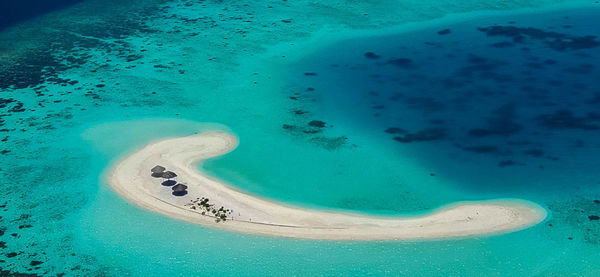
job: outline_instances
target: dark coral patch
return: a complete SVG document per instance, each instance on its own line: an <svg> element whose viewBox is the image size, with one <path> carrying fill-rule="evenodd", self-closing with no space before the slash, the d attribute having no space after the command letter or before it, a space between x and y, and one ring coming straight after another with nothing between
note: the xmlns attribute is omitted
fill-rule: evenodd
<svg viewBox="0 0 600 277"><path fill-rule="evenodd" d="M321 132L321 130L315 129L317 130L313 129L306 129L302 131L303 133L308 134L316 134Z"/></svg>
<svg viewBox="0 0 600 277"><path fill-rule="evenodd" d="M515 162L511 160L502 160L504 161L500 161L498 164L499 167L504 167L516 165L516 162Z"/></svg>
<svg viewBox="0 0 600 277"><path fill-rule="evenodd" d="M408 133L402 136L393 137L395 141L406 143L428 141L440 140L446 137L446 130L442 128L429 128L413 133Z"/></svg>
<svg viewBox="0 0 600 277"><path fill-rule="evenodd" d="M424 112L435 112L443 110L445 107L444 103L434 98L428 97L409 97L403 100L403 101L408 107L412 109L416 109L420 110Z"/></svg>
<svg viewBox="0 0 600 277"><path fill-rule="evenodd" d="M126 58L126 62L130 62L138 60L142 58L143 56L141 55L133 54L131 55L127 55Z"/></svg>
<svg viewBox="0 0 600 277"><path fill-rule="evenodd" d="M372 52L367 52L363 55L368 59L376 59L380 58L380 56Z"/></svg>
<svg viewBox="0 0 600 277"><path fill-rule="evenodd" d="M12 113L17 113L26 111L26 109L22 107L25 105L21 102L18 102L14 107L9 110L8 111Z"/></svg>
<svg viewBox="0 0 600 277"><path fill-rule="evenodd" d="M532 150L527 150L523 151L524 154L535 157L542 157L544 155L544 151L540 149L530 149Z"/></svg>
<svg viewBox="0 0 600 277"><path fill-rule="evenodd" d="M297 115L302 115L308 113L308 111L300 110L296 110L293 112Z"/></svg>
<svg viewBox="0 0 600 277"><path fill-rule="evenodd" d="M591 74L594 70L595 66L593 64L589 64L585 63L587 64L581 64L575 67L568 67L563 69L562 71L565 72L575 74Z"/></svg>
<svg viewBox="0 0 600 277"><path fill-rule="evenodd" d="M484 145L482 146L478 146L466 147L462 148L467 151L482 154L497 154L501 153L501 150L496 146L488 145Z"/></svg>
<svg viewBox="0 0 600 277"><path fill-rule="evenodd" d="M342 147L347 144L347 142L348 138L344 136L339 136L341 137L315 137L310 140L311 142L316 144L328 150L335 150Z"/></svg>
<svg viewBox="0 0 600 277"><path fill-rule="evenodd" d="M401 128L394 127L390 127L385 130L386 133L391 134L402 134L407 132L407 131Z"/></svg>
<svg viewBox="0 0 600 277"><path fill-rule="evenodd" d="M536 40L545 44L554 50L559 51L586 49L592 48L600 46L600 42L596 40L596 36L575 36L556 32L552 32L530 27L522 28L524 27L506 26L489 26L491 27L478 28L481 32L485 32L489 36L504 36L512 39L514 43L524 43L530 40Z"/></svg>
<svg viewBox="0 0 600 277"><path fill-rule="evenodd" d="M503 42L499 42L491 44L492 47L499 48L504 48L513 47L514 45L513 43L506 41L501 41Z"/></svg>
<svg viewBox="0 0 600 277"><path fill-rule="evenodd" d="M30 266L35 266L45 263L41 261L34 261L36 260L30 262Z"/></svg>
<svg viewBox="0 0 600 277"><path fill-rule="evenodd" d="M313 120L309 122L308 125L314 127L322 128L326 126L326 123L323 121L317 120Z"/></svg>
<svg viewBox="0 0 600 277"><path fill-rule="evenodd" d="M472 64L483 64L488 62L488 59L477 55L471 54L469 54L467 61Z"/></svg>
<svg viewBox="0 0 600 277"><path fill-rule="evenodd" d="M416 66L412 60L407 58L395 58L397 59L392 59L388 60L387 64L390 64L400 68L407 69L411 69L416 67Z"/></svg>
<svg viewBox="0 0 600 277"><path fill-rule="evenodd" d="M451 30L447 28L448 29L444 29L437 32L440 35L446 35L451 34Z"/></svg>
<svg viewBox="0 0 600 277"><path fill-rule="evenodd" d="M502 136L509 136L515 134L521 130L522 126L516 122L516 112L515 114L516 105L510 103L502 106L494 111L491 116L487 118L486 127L474 128L469 131L469 135L475 137L481 137L497 135Z"/></svg>
<svg viewBox="0 0 600 277"><path fill-rule="evenodd" d="M536 117L541 125L547 128L556 129L574 129L593 130L600 129L599 125L592 124L588 122L589 117L578 117L573 115L571 111L562 109L564 110L559 110L551 114L546 114Z"/></svg>
<svg viewBox="0 0 600 277"><path fill-rule="evenodd" d="M2 98L0 98L0 108L3 108L7 106L7 104L9 104L15 102L16 100L12 98L6 98L8 99Z"/></svg>

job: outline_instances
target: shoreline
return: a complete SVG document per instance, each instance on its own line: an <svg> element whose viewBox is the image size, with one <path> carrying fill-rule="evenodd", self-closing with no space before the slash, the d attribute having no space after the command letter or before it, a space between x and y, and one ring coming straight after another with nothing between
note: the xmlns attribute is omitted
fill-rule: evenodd
<svg viewBox="0 0 600 277"><path fill-rule="evenodd" d="M546 219L546 211L537 204L523 200L490 200L452 203L423 215L399 217L366 215L358 213L308 209L286 205L244 193L225 183L210 178L197 169L196 165L204 160L225 154L235 149L238 143L237 138L223 131L207 131L196 135L160 140L149 144L117 162L115 167L109 172L107 181L116 192L138 206L177 219L212 227L253 234L310 239L337 240L421 240L463 237L504 233L525 229ZM150 169L158 163L179 175L176 180L187 185L189 193L184 196L172 196L170 187L161 186L162 180L150 176ZM214 217L203 215L197 210L192 210L187 204L200 197L209 198L212 204L232 210L230 219L217 223Z"/></svg>

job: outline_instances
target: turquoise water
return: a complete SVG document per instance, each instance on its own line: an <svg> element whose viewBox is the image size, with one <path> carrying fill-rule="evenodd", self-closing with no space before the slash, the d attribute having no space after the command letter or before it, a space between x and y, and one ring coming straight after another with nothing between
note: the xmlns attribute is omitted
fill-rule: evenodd
<svg viewBox="0 0 600 277"><path fill-rule="evenodd" d="M308 3L303 1L262 3L238 2L121 1L117 4L101 0L85 2L0 32L0 94L2 100L0 126L0 166L3 200L0 267L7 272L73 276L260 275L449 275L470 276L491 275L530 276L597 275L600 270L598 222L588 218L600 213L597 165L598 137L593 116L599 47L556 52L539 41L527 41L534 54L558 61L559 68L532 71L536 80L557 79L578 84L565 90L568 98L549 86L544 93L555 105L540 106L538 100L511 93L487 93L487 98L462 98L462 104L479 108L461 110L450 104L461 101L444 97L417 76L445 77L443 69L469 62L469 53L489 59L524 58L520 45L508 49L488 47L503 37L489 36L476 28L510 24L575 36L596 35L598 5L580 3L540 9L518 10L516 5L464 1L463 5L427 1L395 3ZM104 177L113 162L152 140L195 133L205 129L222 129L238 135L241 144L234 152L200 166L242 190L278 201L311 207L393 215L420 213L454 201L516 196L534 201L549 209L550 219L530 229L499 236L420 242L343 242L284 239L241 234L185 223L143 210L119 197L105 183ZM510 100L519 103L512 118L522 128L510 135L468 136L470 129L489 127L484 119ZM384 131L393 126L414 134L441 117L447 135L442 139L403 143ZM420 101L392 101L397 84L362 78L377 73L384 79L406 75L406 60L386 65L390 58L409 58L418 66L409 73L413 83L404 83L402 100L428 96ZM562 109L572 110L570 128L548 128L535 118ZM457 56L456 62L445 62L426 40ZM560 70L582 64L585 74L568 74ZM516 92L517 83L508 81L503 90ZM527 141L538 141L534 148L513 142ZM511 64L506 72L513 74L522 64ZM323 128L309 125L314 120L327 122ZM375 52L380 59L367 59L365 52ZM500 151L483 151L481 146L496 146ZM531 149L543 149L543 156L526 152ZM332 70L332 63L350 66ZM541 1L530 5L544 7L549 3ZM450 28L449 35L436 33ZM509 159L514 164L498 166Z"/></svg>

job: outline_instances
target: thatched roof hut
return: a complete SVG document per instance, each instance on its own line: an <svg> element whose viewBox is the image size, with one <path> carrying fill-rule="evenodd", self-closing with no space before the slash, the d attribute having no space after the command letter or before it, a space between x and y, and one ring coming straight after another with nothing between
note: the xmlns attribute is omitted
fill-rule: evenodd
<svg viewBox="0 0 600 277"><path fill-rule="evenodd" d="M185 191L188 187L185 185L180 183L172 187L172 190L175 191Z"/></svg>
<svg viewBox="0 0 600 277"><path fill-rule="evenodd" d="M162 173L162 178L169 179L171 179L177 177L177 174L171 171L167 171Z"/></svg>
<svg viewBox="0 0 600 277"><path fill-rule="evenodd" d="M166 169L165 167L158 165L157 165L151 169L151 172L154 173L163 173Z"/></svg>
<svg viewBox="0 0 600 277"><path fill-rule="evenodd" d="M165 180L165 181L161 183L164 186L172 186L178 183L176 182L178 181L172 180Z"/></svg>
<svg viewBox="0 0 600 277"><path fill-rule="evenodd" d="M187 194L188 193L187 188L189 188L185 185L180 183L172 187L173 192L172 193L173 195L178 196L183 196Z"/></svg>

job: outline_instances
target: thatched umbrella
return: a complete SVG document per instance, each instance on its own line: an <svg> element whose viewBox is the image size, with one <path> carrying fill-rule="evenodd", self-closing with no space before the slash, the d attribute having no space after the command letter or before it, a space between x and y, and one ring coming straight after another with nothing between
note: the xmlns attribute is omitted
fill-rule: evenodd
<svg viewBox="0 0 600 277"><path fill-rule="evenodd" d="M166 169L165 167L158 165L157 165L151 169L151 172L154 173L163 173Z"/></svg>
<svg viewBox="0 0 600 277"><path fill-rule="evenodd" d="M172 190L177 192L180 191L185 191L188 187L185 185L180 183L172 187Z"/></svg>
<svg viewBox="0 0 600 277"><path fill-rule="evenodd" d="M175 173L171 171L167 171L162 173L161 177L167 179L171 179L177 177L177 173L176 175Z"/></svg>
<svg viewBox="0 0 600 277"><path fill-rule="evenodd" d="M187 194L188 193L186 189L187 189L187 186L183 184L180 183L171 188L173 190L172 194L176 196L182 196Z"/></svg>
<svg viewBox="0 0 600 277"><path fill-rule="evenodd" d="M162 175L166 168L159 165L157 165L151 169L152 174L150 175L153 177L158 178L162 178Z"/></svg>
<svg viewBox="0 0 600 277"><path fill-rule="evenodd" d="M161 183L164 186L172 186L178 183L174 180L166 180Z"/></svg>

